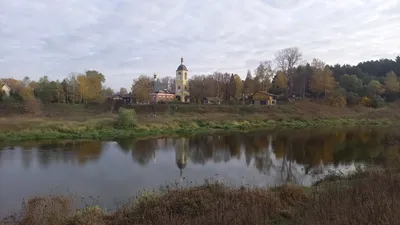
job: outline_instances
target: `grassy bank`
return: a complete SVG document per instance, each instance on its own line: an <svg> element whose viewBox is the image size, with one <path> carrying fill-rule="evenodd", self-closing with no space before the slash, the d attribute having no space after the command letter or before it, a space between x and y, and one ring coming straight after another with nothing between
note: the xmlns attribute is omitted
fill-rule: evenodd
<svg viewBox="0 0 400 225"><path fill-rule="evenodd" d="M391 224L397 224L400 218L400 177L397 171L375 170L361 171L349 176L331 176L326 180L308 188L292 185L287 185L271 189L247 187L232 187L217 183L207 183L201 186L185 188L166 188L153 192L144 192L141 196L112 212L107 212L96 206L91 206L76 211L72 209L70 199L61 197L37 197L30 200L23 207L20 213L3 220L3 224L22 225L51 225L55 224L66 225L81 225L85 224L108 225L119 224L117 225L154 224L161 225L188 224L195 225L199 224L228 225L242 224L257 225L303 225L316 224L321 225L366 224L376 225Z"/></svg>
<svg viewBox="0 0 400 225"><path fill-rule="evenodd" d="M0 140L5 141L19 141L36 140L59 139L109 139L129 137L153 137L159 135L187 135L200 133L225 132L244 132L258 130L283 129L293 129L311 127L319 127L324 128L328 127L365 126L385 126L394 125L394 121L387 119L325 119L303 120L295 120L291 119L285 120L255 120L247 119L219 121L195 120L174 120L161 123L149 123L127 128L119 128L113 125L113 120L106 120L83 122L75 122L69 123L52 121L43 123L30 128L13 131L8 131L0 133Z"/></svg>
<svg viewBox="0 0 400 225"><path fill-rule="evenodd" d="M58 110L52 107L42 116L9 116L0 118L0 141L15 141L57 139L108 139L128 137L152 137L158 135L184 135L207 132L208 133L221 131L228 132L276 129L292 129L310 127L370 126L380 126L395 125L400 117L400 113L398 105L392 105L382 109L373 109L361 107L355 108L336 108L309 102L289 105L267 107L263 106L202 106L194 105L180 106L173 114L166 105L156 106L157 117L151 117L148 111L150 106L142 106L134 110L137 112L135 126L115 126L115 122L118 118L117 114L103 113L82 108L73 108L68 110L62 107ZM68 112L65 116L62 111Z"/></svg>

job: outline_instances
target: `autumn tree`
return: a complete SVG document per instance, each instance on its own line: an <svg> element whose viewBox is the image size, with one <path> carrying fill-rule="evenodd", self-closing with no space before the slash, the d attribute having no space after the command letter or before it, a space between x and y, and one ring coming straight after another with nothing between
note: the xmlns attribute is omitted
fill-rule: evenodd
<svg viewBox="0 0 400 225"><path fill-rule="evenodd" d="M384 81L386 91L389 92L394 93L399 91L399 81L396 74L392 71L388 73L387 73L385 78Z"/></svg>
<svg viewBox="0 0 400 225"><path fill-rule="evenodd" d="M272 62L270 61L263 61L265 62L260 62L259 66L254 70L255 77L254 79L258 85L258 90L263 91L267 91L271 84L271 80L274 74L274 72L272 68Z"/></svg>
<svg viewBox="0 0 400 225"><path fill-rule="evenodd" d="M279 71L278 71L276 75L274 85L275 87L283 90L287 90L288 86L288 77L283 73L285 72Z"/></svg>
<svg viewBox="0 0 400 225"><path fill-rule="evenodd" d="M254 86L256 86L255 82L253 78L250 70L248 70L246 76L243 86L244 86L244 93L247 95L254 93L256 91L256 87Z"/></svg>
<svg viewBox="0 0 400 225"><path fill-rule="evenodd" d="M314 69L310 82L310 88L313 93L324 96L324 98L326 98L328 94L332 92L333 91L337 84L337 83L332 74L332 72L329 68L326 68L322 69Z"/></svg>
<svg viewBox="0 0 400 225"><path fill-rule="evenodd" d="M133 97L134 96L135 97L137 101L142 102L150 101L151 99L151 97L149 93L151 92L153 88L152 83L152 78L146 75L141 75L136 79L134 79L133 84L131 89Z"/></svg>
<svg viewBox="0 0 400 225"><path fill-rule="evenodd" d="M283 72L288 78L288 89L290 96L293 92L293 84L294 86L293 79L295 70L295 66L299 64L302 59L302 54L297 47L291 47L293 48L288 48L278 51L275 55L275 60L277 64L279 70Z"/></svg>
<svg viewBox="0 0 400 225"><path fill-rule="evenodd" d="M101 97L102 83L106 82L105 81L105 76L101 73L95 70L88 70L84 72L86 73L77 76L77 80L79 84L79 89L82 95L82 102L95 101L100 99Z"/></svg>
<svg viewBox="0 0 400 225"><path fill-rule="evenodd" d="M234 74L233 78L234 82L233 81L234 85L234 91L233 95L236 99L240 99L242 96L244 88L244 86L243 82L241 78L238 74Z"/></svg>
<svg viewBox="0 0 400 225"><path fill-rule="evenodd" d="M374 97L373 96L382 94L384 91L383 85L378 81L377 80L373 80L371 81L370 81L367 87L368 95L369 93L370 97Z"/></svg>

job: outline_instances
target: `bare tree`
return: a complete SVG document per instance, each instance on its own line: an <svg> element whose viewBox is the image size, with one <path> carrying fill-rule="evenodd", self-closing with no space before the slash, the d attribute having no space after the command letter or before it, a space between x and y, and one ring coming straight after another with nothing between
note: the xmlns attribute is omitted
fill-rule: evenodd
<svg viewBox="0 0 400 225"><path fill-rule="evenodd" d="M323 70L324 69L326 64L322 61L320 59L314 58L311 63L311 66L317 69Z"/></svg>
<svg viewBox="0 0 400 225"><path fill-rule="evenodd" d="M302 54L297 47L291 47L293 48L288 48L278 51L275 55L275 59L279 70L281 70L289 79L288 78L289 84L289 94L292 94L293 90L293 78L295 66L301 62L302 58Z"/></svg>
<svg viewBox="0 0 400 225"><path fill-rule="evenodd" d="M164 86L168 89L166 90L173 91L175 90L175 79L169 76L168 76L161 78L161 82L163 85Z"/></svg>

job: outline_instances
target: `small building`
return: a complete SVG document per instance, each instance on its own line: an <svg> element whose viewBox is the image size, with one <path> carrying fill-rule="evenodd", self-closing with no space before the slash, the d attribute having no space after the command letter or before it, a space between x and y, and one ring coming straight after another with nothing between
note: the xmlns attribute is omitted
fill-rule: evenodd
<svg viewBox="0 0 400 225"><path fill-rule="evenodd" d="M218 97L205 97L202 99L202 103L205 104L216 104L220 105L221 101L222 100Z"/></svg>
<svg viewBox="0 0 400 225"><path fill-rule="evenodd" d="M267 92L261 91L256 91L251 97L250 95L251 104L256 105L276 105L277 99L277 95L272 94Z"/></svg>
<svg viewBox="0 0 400 225"><path fill-rule="evenodd" d="M124 103L124 104L128 105L132 104L133 101L131 100L133 99L131 94L122 95L118 94L116 94L108 98L109 99L113 101L123 101Z"/></svg>
<svg viewBox="0 0 400 225"><path fill-rule="evenodd" d="M152 98L153 102L171 102L175 99L175 95L174 93L170 93L170 91L166 89L162 89L149 94L153 97Z"/></svg>
<svg viewBox="0 0 400 225"><path fill-rule="evenodd" d="M11 90L10 86L6 85L8 84L4 84L1 86L1 90L4 91L5 95L8 96L10 95Z"/></svg>
<svg viewBox="0 0 400 225"><path fill-rule="evenodd" d="M154 74L153 86L153 90L148 94L151 96L152 100L152 102L158 103L159 102L172 102L175 98L175 94L170 92L168 89L168 85L162 83L158 81L157 76L157 74Z"/></svg>

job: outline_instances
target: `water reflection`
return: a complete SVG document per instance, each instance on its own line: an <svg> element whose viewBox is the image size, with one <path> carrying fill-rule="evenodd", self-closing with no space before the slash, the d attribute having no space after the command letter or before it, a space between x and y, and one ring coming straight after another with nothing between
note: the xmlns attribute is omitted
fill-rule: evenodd
<svg viewBox="0 0 400 225"><path fill-rule="evenodd" d="M204 165L209 162L216 163L223 163L235 159L240 161L243 157L246 166L257 168L260 173L269 174L271 169L276 166L276 160L280 161L280 168L286 180L292 180L291 171L294 163L304 166L304 174L317 171L321 166L330 164L336 167L340 165L352 164L354 161L361 162L373 161L379 163L390 157L398 157L399 146L385 146L385 132L369 129L364 130L323 132L305 131L287 134L256 133L244 135L221 135L199 136L188 138L145 140L122 139L116 141L121 152L126 155L131 154L132 160L142 166L146 166L151 162L155 162L159 151L175 151L176 164L181 173L190 159L190 163ZM29 169L35 159L41 167L48 168L51 163L70 163L82 166L88 163L94 163L101 158L104 150L103 143L98 141L61 141L63 142L27 143L17 146L2 147L4 151L0 151L0 167L3 163L1 153L8 149L8 158L14 158L12 150L21 150L20 161L25 168Z"/></svg>
<svg viewBox="0 0 400 225"><path fill-rule="evenodd" d="M116 198L120 200L135 194L136 190L143 188L156 188L165 183L184 179L201 181L217 173L231 182L240 184L244 178L246 183L258 185L272 185L293 182L308 185L320 175L326 173L328 169L354 169L355 165L362 164L366 162L383 163L389 160L400 159L399 146L386 144L386 137L393 134L390 130L359 129L343 131L322 131L304 130L287 133L268 133L264 132L247 134L198 136L187 138L167 138L148 140L121 139L114 142L86 141L73 141L26 143L16 146L0 146L0 186L2 190L0 194L0 208L7 208L5 204L20 203L19 199L40 193L44 193L55 185L67 188L80 195L106 196L105 204L109 206Z"/></svg>

